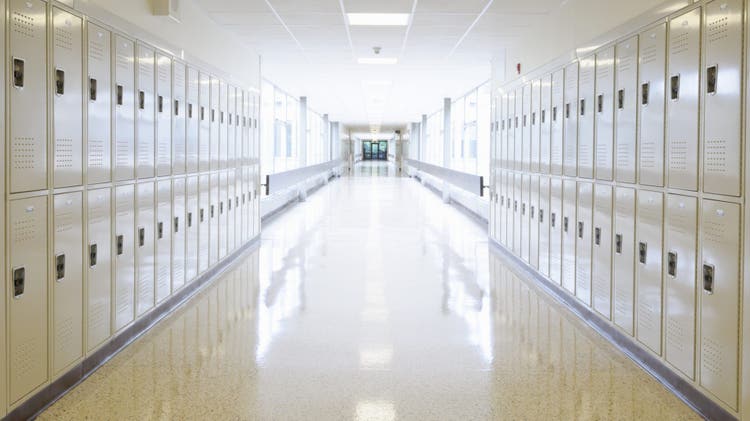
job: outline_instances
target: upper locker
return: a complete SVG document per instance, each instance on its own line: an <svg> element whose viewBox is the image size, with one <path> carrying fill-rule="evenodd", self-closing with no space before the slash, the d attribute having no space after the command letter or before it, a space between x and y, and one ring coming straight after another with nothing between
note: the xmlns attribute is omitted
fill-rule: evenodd
<svg viewBox="0 0 750 421"><path fill-rule="evenodd" d="M236 164L237 138L237 123L240 121L237 113L237 88L233 86L228 86L228 118L227 125L228 123L227 146L227 168L235 168Z"/></svg>
<svg viewBox="0 0 750 421"><path fill-rule="evenodd" d="M579 89L578 114L578 176L585 178L593 178L594 174L594 120L595 72L596 60L594 56L590 56L580 60Z"/></svg>
<svg viewBox="0 0 750 421"><path fill-rule="evenodd" d="M221 127L218 114L219 112L220 102L222 97L220 93L220 81L214 76L210 77L209 92L209 99L210 109L208 118L209 124L209 137L208 142L209 148L208 152L209 166L210 171L219 170L220 161L219 157L220 149L220 144L222 136L220 135Z"/></svg>
<svg viewBox="0 0 750 421"><path fill-rule="evenodd" d="M191 174L198 172L199 166L199 145L200 123L201 125L200 114L201 104L199 100L200 89L200 79L198 70L188 66L186 72L187 76L186 87L186 96L185 117L186 121L185 144L185 167L186 173Z"/></svg>
<svg viewBox="0 0 750 421"><path fill-rule="evenodd" d="M560 69L552 74L551 87L551 106L550 115L551 119L550 126L550 159L551 173L554 175L562 175L563 171L563 138L564 132L563 128L564 84L564 70Z"/></svg>
<svg viewBox="0 0 750 421"><path fill-rule="evenodd" d="M111 180L111 76L111 33L98 26L88 23L87 28L88 41L87 56L88 81L87 122L87 183L92 184L108 182Z"/></svg>
<svg viewBox="0 0 750 421"><path fill-rule="evenodd" d="M506 164L505 169L513 169L515 164L514 162L515 154L514 156L515 138L515 111L516 107L515 92L509 92L507 101L508 107L506 114L507 121L506 125L507 129L507 134L504 148L505 150L505 160Z"/></svg>
<svg viewBox="0 0 750 421"><path fill-rule="evenodd" d="M46 43L46 3L39 0L10 0L9 5L10 24L9 39L9 59L12 70L8 109L10 140L10 193L47 189L47 158L46 101L47 90Z"/></svg>
<svg viewBox="0 0 750 421"><path fill-rule="evenodd" d="M155 61L154 50L140 43L137 46L137 117L137 168L136 172L138 178L149 178L154 176L155 159L154 104L155 80Z"/></svg>
<svg viewBox="0 0 750 421"><path fill-rule="evenodd" d="M614 47L610 47L596 53L596 103L595 126L596 135L595 140L595 175L596 179L611 181L613 177L613 141L614 75Z"/></svg>
<svg viewBox="0 0 750 421"><path fill-rule="evenodd" d="M665 54L666 42L666 24L664 23L639 34L639 72L640 76L639 121L639 180L640 184L662 187L664 183L664 140L665 74L666 58Z"/></svg>
<svg viewBox="0 0 750 421"><path fill-rule="evenodd" d="M187 106L186 97L186 88L187 77L185 64L174 59L172 71L172 137L171 141L172 155L172 173L176 175L184 174L186 170L186 110Z"/></svg>
<svg viewBox="0 0 750 421"><path fill-rule="evenodd" d="M541 92L540 107L540 143L539 172L543 174L550 174L550 147L551 121L550 117L551 109L551 76L546 76L540 79L540 88Z"/></svg>
<svg viewBox="0 0 750 421"><path fill-rule="evenodd" d="M229 88L225 82L219 80L219 88L217 112L219 113L218 120L219 124L218 147L218 160L219 158L218 168L223 169L227 167L228 152L229 116L228 103L229 105Z"/></svg>
<svg viewBox="0 0 750 421"><path fill-rule="evenodd" d="M210 123L209 119L210 109L210 80L208 75L201 71L198 76L198 82L199 90L198 95L199 107L198 114L199 124L198 147L198 172L209 171L210 133ZM193 83L191 75L191 85Z"/></svg>
<svg viewBox="0 0 750 421"><path fill-rule="evenodd" d="M523 127L522 144L522 171L527 172L531 171L532 149L532 129L531 118L533 102L532 95L532 83L527 83L523 89L523 100L522 123Z"/></svg>
<svg viewBox="0 0 750 421"><path fill-rule="evenodd" d="M114 164L114 177L115 181L135 179L135 169L134 165L135 153L134 147L135 141L135 128L134 124L135 108L135 76L134 58L135 50L133 41L116 34L113 41L115 45L113 58L114 80L114 136L113 160Z"/></svg>
<svg viewBox="0 0 750 421"><path fill-rule="evenodd" d="M54 140L54 188L81 185L83 181L82 169L83 163L83 118L82 19L54 6L52 13L54 44L52 51L52 65L50 69L53 85L53 96L52 107L53 121L52 136Z"/></svg>
<svg viewBox="0 0 750 421"><path fill-rule="evenodd" d="M636 183L636 138L637 134L636 125L636 91L638 72L638 37L636 36L619 43L615 48L615 106L615 180L621 182Z"/></svg>
<svg viewBox="0 0 750 421"><path fill-rule="evenodd" d="M528 92L526 87L516 89L515 97L514 138L514 167L516 171L522 171L524 162L524 147L526 131L526 127L524 125L524 117L526 113L525 103L527 99Z"/></svg>
<svg viewBox="0 0 750 421"><path fill-rule="evenodd" d="M530 124L531 136L530 134L531 148L531 172L540 173L540 130L541 88L541 81L538 79L531 82L531 103Z"/></svg>
<svg viewBox="0 0 750 421"><path fill-rule="evenodd" d="M171 174L172 170L172 116L173 112L172 99L172 58L163 54L157 52L156 59L157 76L156 81L156 149L156 172L157 176L166 176Z"/></svg>
<svg viewBox="0 0 750 421"><path fill-rule="evenodd" d="M566 176L577 176L578 120L578 91L579 63L575 62L565 67L564 72L564 111L563 122L564 128L563 171Z"/></svg>

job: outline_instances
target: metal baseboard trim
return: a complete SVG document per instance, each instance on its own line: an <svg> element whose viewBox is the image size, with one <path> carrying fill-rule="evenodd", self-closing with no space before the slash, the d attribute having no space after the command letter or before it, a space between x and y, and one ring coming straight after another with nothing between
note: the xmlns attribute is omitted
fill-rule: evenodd
<svg viewBox="0 0 750 421"><path fill-rule="evenodd" d="M455 200L450 199L450 204L471 218L481 226L487 228L489 223L487 219L470 209L461 203ZM442 196L442 191L436 187L428 183L422 185L429 190L430 190L439 196ZM419 177L415 175L416 176L408 176L411 178L422 181Z"/></svg>
<svg viewBox="0 0 750 421"><path fill-rule="evenodd" d="M595 331L607 340L658 381L702 417L709 420L737 420L737 418L707 396L693 385L678 375L656 356L636 344L632 338L619 330L561 287L543 276L527 263L508 250L501 244L490 237L489 242L493 250L500 254L513 270L528 279L535 281L538 286L580 318Z"/></svg>
<svg viewBox="0 0 750 421"><path fill-rule="evenodd" d="M24 402L9 412L3 419L8 420L23 420L36 418L39 414L58 400L133 342L193 297L205 287L209 285L235 263L244 257L246 253L257 248L260 243L260 234L236 250L188 284L184 285L181 289L134 322L116 334L96 350L55 380L45 386Z"/></svg>

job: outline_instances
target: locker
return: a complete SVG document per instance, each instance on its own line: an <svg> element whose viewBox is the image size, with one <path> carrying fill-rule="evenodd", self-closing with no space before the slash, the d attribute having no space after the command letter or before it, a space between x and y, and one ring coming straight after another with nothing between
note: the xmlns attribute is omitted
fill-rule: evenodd
<svg viewBox="0 0 750 421"><path fill-rule="evenodd" d="M697 8L669 21L669 55L667 76L669 77L666 130L667 136L667 171L668 187L687 190L697 191L698 181L698 169L699 98L700 34L701 10Z"/></svg>
<svg viewBox="0 0 750 421"><path fill-rule="evenodd" d="M218 173L212 173L210 176L209 198L210 197L208 213L209 227L209 265L212 266L219 260L219 241L220 243L219 222L220 184L219 179L220 177Z"/></svg>
<svg viewBox="0 0 750 421"><path fill-rule="evenodd" d="M250 92L244 91L244 102L245 107L244 111L247 120L245 128L245 142L243 145L245 161L245 165L250 165L253 153L252 148L255 142L255 134L252 128L252 110L254 99L250 93Z"/></svg>
<svg viewBox="0 0 750 421"><path fill-rule="evenodd" d="M634 256L635 214L635 189L618 187L615 191L614 251L613 256L613 294L614 306L613 321L627 333L633 336L633 319L634 283L634 266L635 260Z"/></svg>
<svg viewBox="0 0 750 421"><path fill-rule="evenodd" d="M614 65L615 57L614 46L599 51L596 55L596 85L595 142L596 146L595 157L595 177L600 180L612 181L613 177L613 153L614 131L613 127L614 113Z"/></svg>
<svg viewBox="0 0 750 421"><path fill-rule="evenodd" d="M136 48L137 60L137 78L136 82L137 88L136 114L137 120L137 162L136 177L141 178L149 178L154 176L155 172L155 96L155 61L154 50L139 43Z"/></svg>
<svg viewBox="0 0 750 421"><path fill-rule="evenodd" d="M500 234L499 241L502 245L508 247L507 238L507 215L506 217L507 210L506 206L510 199L509 199L507 190L506 171L501 169L499 176L499 187L500 193L499 212L499 222L498 220Z"/></svg>
<svg viewBox="0 0 750 421"><path fill-rule="evenodd" d="M551 173L555 175L562 175L563 171L564 125L563 121L564 117L564 69L559 69L552 74L551 85L551 107L550 111L551 115L550 130L550 161Z"/></svg>
<svg viewBox="0 0 750 421"><path fill-rule="evenodd" d="M704 110L703 167L703 188L705 192L734 196L741 196L742 156L742 119L743 115L742 96L742 79L736 75L743 75L743 0L730 0L728 1L713 1L706 4L704 22L705 67L703 71Z"/></svg>
<svg viewBox="0 0 750 421"><path fill-rule="evenodd" d="M226 83L222 81L219 81L219 91L217 99L218 101L217 107L219 128L218 133L218 168L223 169L227 168L228 150L228 118L229 120L228 112L228 95L229 89Z"/></svg>
<svg viewBox="0 0 750 421"><path fill-rule="evenodd" d="M135 141L135 70L134 63L135 47L132 41L117 34L114 38L115 47L113 60L114 78L113 104L115 108L114 113L114 175L115 181L135 179L135 151L134 147Z"/></svg>
<svg viewBox="0 0 750 421"><path fill-rule="evenodd" d="M233 86L228 86L228 92L227 97L228 101L227 110L228 115L227 124L227 135L226 164L227 168L236 168L236 159L237 125L239 121L237 114L237 89Z"/></svg>
<svg viewBox="0 0 750 421"><path fill-rule="evenodd" d="M87 292L87 337L87 351L92 351L110 337L111 301L112 294L111 275L111 192L110 188L89 190L87 196L88 239L86 248L87 256L86 262L87 272L86 282Z"/></svg>
<svg viewBox="0 0 750 421"><path fill-rule="evenodd" d="M516 113L516 96L515 91L509 93L508 98L507 124L506 153L506 168L511 170L515 168L515 148L516 140L515 140L517 124Z"/></svg>
<svg viewBox="0 0 750 421"><path fill-rule="evenodd" d="M550 117L551 109L551 75L543 77L540 81L541 98L540 101L540 115L539 119L540 123L540 166L540 172L544 174L549 174L551 169L551 163L550 159L551 147L550 141L551 131L551 121Z"/></svg>
<svg viewBox="0 0 750 421"><path fill-rule="evenodd" d="M188 283L195 279L199 272L198 266L199 246L199 241L200 211L202 204L199 207L199 181L198 176L189 176L186 181L186 219L185 223L186 231L186 253L185 282Z"/></svg>
<svg viewBox="0 0 750 421"><path fill-rule="evenodd" d="M575 62L565 67L564 72L564 104L562 112L564 133L563 138L563 166L564 174L568 176L577 176L578 134L578 114L579 102L578 93L579 63Z"/></svg>
<svg viewBox="0 0 750 421"><path fill-rule="evenodd" d="M249 240L250 236L251 223L250 218L251 198L248 193L249 188L244 187L249 186L250 176L250 170L249 166L244 166L240 168L241 176L238 182L238 191L240 192L241 200L241 210L240 223L241 227L240 231L241 235L241 243L243 244ZM500 222L495 220L496 226Z"/></svg>
<svg viewBox="0 0 750 421"><path fill-rule="evenodd" d="M209 267L210 232L209 211L211 206L210 185L210 175L201 175L199 178L199 188L198 235L198 274L202 273Z"/></svg>
<svg viewBox="0 0 750 421"><path fill-rule="evenodd" d="M186 172L190 174L197 172L199 167L199 136L202 132L201 111L202 104L199 100L199 93L202 92L200 83L199 72L192 67L188 67L187 70L185 119L186 123L185 146L185 160Z"/></svg>
<svg viewBox="0 0 750 421"><path fill-rule="evenodd" d="M115 230L113 242L113 248L115 267L115 288L113 300L114 307L114 331L118 331L133 321L135 313L135 218L135 185L123 185L115 188Z"/></svg>
<svg viewBox="0 0 750 421"><path fill-rule="evenodd" d="M576 297L588 306L591 306L592 255L593 191L593 184L583 182L578 184L577 210L576 241L575 263L576 267L575 290Z"/></svg>
<svg viewBox="0 0 750 421"><path fill-rule="evenodd" d="M558 178L551 178L550 183L550 216L549 220L550 230L549 238L550 244L550 264L549 275L551 280L561 285L562 279L562 226L563 188L562 181Z"/></svg>
<svg viewBox="0 0 750 421"><path fill-rule="evenodd" d="M664 185L664 135L665 77L666 59L665 55L666 45L666 24L664 23L641 33L639 39L640 106L639 127L640 132L639 141L639 182L642 184L661 187Z"/></svg>
<svg viewBox="0 0 750 421"><path fill-rule="evenodd" d="M563 185L563 203L562 226L562 286L571 293L575 295L576 275L576 254L577 220L576 216L577 200L577 188L575 180L564 180Z"/></svg>
<svg viewBox="0 0 750 421"><path fill-rule="evenodd" d="M612 235L613 195L611 186L597 183L594 188L594 225L592 252L592 306L599 314L611 320L612 257Z"/></svg>
<svg viewBox="0 0 750 421"><path fill-rule="evenodd" d="M636 138L637 134L636 127L636 90L638 74L638 37L634 36L616 45L615 50L615 116L614 120L615 132L615 180L621 182L636 183Z"/></svg>
<svg viewBox="0 0 750 421"><path fill-rule="evenodd" d="M186 182L185 178L180 177L172 179L172 222L171 226L172 236L172 247L171 254L172 264L171 275L173 292L177 291L186 283L186 232L187 228L186 223Z"/></svg>
<svg viewBox="0 0 750 421"><path fill-rule="evenodd" d="M82 81L83 75L82 62L82 18L53 6L52 13L54 44L52 51L53 64L50 69L51 77L55 84L53 88L53 108L54 172L54 187L74 186L83 184L83 90Z"/></svg>
<svg viewBox="0 0 750 421"><path fill-rule="evenodd" d="M155 229L154 225L155 215L155 199L154 182L146 182L137 184L136 245L136 266L137 270L136 297L136 316L140 316L152 308L155 302Z"/></svg>
<svg viewBox="0 0 750 421"><path fill-rule="evenodd" d="M539 231L539 270L545 276L550 277L550 231L549 227L550 209L550 179L546 176L541 176L539 187L539 209L538 213Z"/></svg>
<svg viewBox="0 0 750 421"><path fill-rule="evenodd" d="M529 172L531 167L531 119L532 99L531 94L532 90L531 84L526 84L523 88L523 104L521 120L522 127L521 150L520 162L522 166L521 167L524 172Z"/></svg>
<svg viewBox="0 0 750 421"><path fill-rule="evenodd" d="M87 184L93 184L111 181L111 83L111 33L93 24L87 23L88 35L87 66L88 71L87 132Z"/></svg>
<svg viewBox="0 0 750 421"><path fill-rule="evenodd" d="M209 86L210 110L208 118L209 122L209 169L212 171L220 169L220 144L222 137L220 134L222 126L219 118L221 98L225 98L221 93L220 80L211 75Z"/></svg>
<svg viewBox="0 0 750 421"><path fill-rule="evenodd" d="M236 216L239 209L239 200L236 196L235 181L235 170L230 168L227 172L227 204L226 208L227 216L227 252L230 253L236 248Z"/></svg>
<svg viewBox="0 0 750 421"><path fill-rule="evenodd" d="M155 253L156 259L156 303L160 303L170 295L172 291L172 263L171 259L172 249L172 234L173 230L172 207L172 180L162 180L157 183L157 206L155 235L156 239L156 249Z"/></svg>
<svg viewBox="0 0 750 421"><path fill-rule="evenodd" d="M222 171L219 175L218 215L218 256L219 260L226 257L228 248L228 216L229 212L228 193L228 176L227 171Z"/></svg>
<svg viewBox="0 0 750 421"><path fill-rule="evenodd" d="M740 235L741 214L740 205L704 199L702 203L703 210L701 219L702 257L700 264L701 275L700 313L700 370L699 374L700 384L712 394L735 410L738 406L738 364L739 336L740 254L741 244Z"/></svg>
<svg viewBox="0 0 750 421"><path fill-rule="evenodd" d="M10 404L15 403L46 381L48 365L47 274L47 196L8 201L10 227L9 268L7 275L9 292L8 308L9 390Z"/></svg>
<svg viewBox="0 0 750 421"><path fill-rule="evenodd" d="M638 208L637 212L636 269L637 294L636 299L636 338L656 354L661 355L662 322L662 259L663 197L662 193L640 190L637 198Z"/></svg>
<svg viewBox="0 0 750 421"><path fill-rule="evenodd" d="M199 167L198 171L203 172L208 171L210 167L210 143L211 139L210 109L211 105L210 90L210 77L202 71L199 75L199 98L200 108L198 113L198 117L200 121L198 142L199 148L198 158L199 160Z"/></svg>
<svg viewBox="0 0 750 421"><path fill-rule="evenodd" d="M172 101L172 59L168 56L161 53L156 53L156 102L155 106L156 114L156 172L157 176L166 176L171 174L172 170L172 116L177 106Z"/></svg>
<svg viewBox="0 0 750 421"><path fill-rule="evenodd" d="M187 82L186 67L184 63L174 60L172 66L172 109L171 113L172 117L171 148L172 160L171 165L173 174L178 175L185 174L186 168L186 130L187 126L186 111L187 105L186 96Z"/></svg>
<svg viewBox="0 0 750 421"><path fill-rule="evenodd" d="M531 160L530 171L534 173L540 172L540 130L541 126L540 121L541 99L541 81L538 79L532 81L531 86L531 108L529 117L530 121L530 137L531 147L530 145Z"/></svg>
<svg viewBox="0 0 750 421"><path fill-rule="evenodd" d="M521 173L512 173L513 182L513 205L512 209L513 213L512 219L513 229L513 250L515 255L522 258L522 235L523 231L522 216L522 177L523 177Z"/></svg>
<svg viewBox="0 0 750 421"><path fill-rule="evenodd" d="M594 55L581 59L580 64L579 87L578 114L578 176L585 178L594 178L594 126L596 59Z"/></svg>
<svg viewBox="0 0 750 421"><path fill-rule="evenodd" d="M521 220L521 258L528 263L530 263L529 256L530 249L529 238L529 233L530 229L529 225L530 221L530 188L531 182L530 175L524 174L522 178L520 212Z"/></svg>
<svg viewBox="0 0 750 421"><path fill-rule="evenodd" d="M8 114L10 130L10 193L47 189L47 158L46 97L47 93L46 40L46 3L40 0L9 0L9 11L12 30L8 31L9 41L9 53L13 68L13 75L9 92Z"/></svg>
<svg viewBox="0 0 750 421"><path fill-rule="evenodd" d="M54 226L53 255L50 260L53 276L49 283L52 296L52 324L53 332L51 336L52 372L56 376L83 356L83 264L82 250L83 238L83 199L81 192L54 195Z"/></svg>
<svg viewBox="0 0 750 421"><path fill-rule="evenodd" d="M539 204L539 185L540 183L538 175L532 175L531 178L530 196L529 203L529 216L530 220L529 225L530 229L529 234L530 251L529 253L530 263L535 269L539 269L539 224L538 220Z"/></svg>

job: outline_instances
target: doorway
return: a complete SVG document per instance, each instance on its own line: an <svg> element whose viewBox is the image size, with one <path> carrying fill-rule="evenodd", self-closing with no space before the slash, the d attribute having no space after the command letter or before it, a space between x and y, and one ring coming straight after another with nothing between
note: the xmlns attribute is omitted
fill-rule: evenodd
<svg viewBox="0 0 750 421"><path fill-rule="evenodd" d="M363 155L363 160L387 160L388 154L388 141L362 141Z"/></svg>

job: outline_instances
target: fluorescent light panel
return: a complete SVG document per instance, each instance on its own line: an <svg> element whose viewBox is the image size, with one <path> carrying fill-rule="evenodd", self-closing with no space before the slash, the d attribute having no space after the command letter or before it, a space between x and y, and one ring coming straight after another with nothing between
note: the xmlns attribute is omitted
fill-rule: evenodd
<svg viewBox="0 0 750 421"><path fill-rule="evenodd" d="M410 18L410 13L347 13L347 16L350 26L407 26Z"/></svg>
<svg viewBox="0 0 750 421"><path fill-rule="evenodd" d="M393 65L398 63L398 59L395 57L362 57L358 59L358 64L386 65Z"/></svg>

